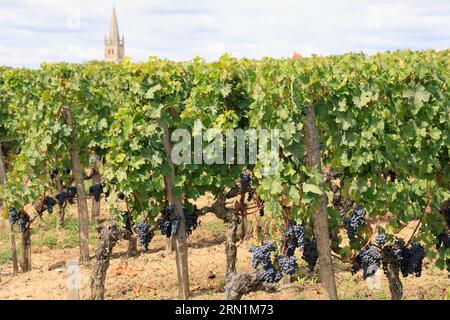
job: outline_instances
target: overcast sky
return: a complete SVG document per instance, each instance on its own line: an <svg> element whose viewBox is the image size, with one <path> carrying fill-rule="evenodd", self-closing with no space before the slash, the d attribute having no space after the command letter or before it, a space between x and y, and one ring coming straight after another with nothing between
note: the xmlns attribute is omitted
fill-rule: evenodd
<svg viewBox="0 0 450 320"><path fill-rule="evenodd" d="M407 0L401 1L389 0L317 0L311 1L289 0L116 0L115 4L118 16L120 32L125 34L126 54L135 61L146 60L150 55L176 60L189 60L198 55L212 61L227 51L238 57L260 58L264 56L289 57L295 51L307 56L313 53L324 55L360 51L370 54L379 51L408 48L415 49L445 49L450 47L450 0ZM81 62L103 58L103 46L104 34L108 31L113 2L109 0L0 0L0 65L36 67L43 61L60 61Z"/></svg>

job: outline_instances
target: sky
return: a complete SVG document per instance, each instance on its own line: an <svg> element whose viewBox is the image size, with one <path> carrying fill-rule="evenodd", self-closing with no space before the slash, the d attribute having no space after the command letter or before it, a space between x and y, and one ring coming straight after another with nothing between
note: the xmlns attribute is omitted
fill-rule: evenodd
<svg viewBox="0 0 450 320"><path fill-rule="evenodd" d="M134 61L144 61L153 56L179 61L186 60L199 56L211 61L228 52L236 57L261 58L265 56L280 57L290 57L295 51L306 57L312 54L326 55L353 52L363 52L370 54L381 51L410 48L415 50L430 49L440 50L450 48L450 0L403 0L317 0L313 1L293 0L164 0L106 0L0 0L0 65L37 68L43 62L65 61L78 63L103 59L103 43L105 35L108 31L114 2L117 12L120 30L125 36L125 54Z"/></svg>

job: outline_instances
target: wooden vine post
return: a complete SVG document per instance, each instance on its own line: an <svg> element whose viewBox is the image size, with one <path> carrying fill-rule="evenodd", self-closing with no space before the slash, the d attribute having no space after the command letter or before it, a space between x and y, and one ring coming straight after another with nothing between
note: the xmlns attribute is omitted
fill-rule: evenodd
<svg viewBox="0 0 450 320"><path fill-rule="evenodd" d="M189 284L188 267L187 236L183 211L182 195L174 192L176 174L175 173L175 167L171 157L172 147L170 140L170 132L167 123L163 121L159 121L163 131L163 143L166 156L166 161L169 168L169 172L165 179L164 178L166 193L168 198L168 202L174 206L174 213L183 215L181 216L179 230L177 234L174 238L175 244L175 249L179 290L179 299L186 300L189 298Z"/></svg>
<svg viewBox="0 0 450 320"><path fill-rule="evenodd" d="M29 226L28 225L22 234L21 249L21 263L20 261L21 267L23 272L26 272L31 271L31 230Z"/></svg>
<svg viewBox="0 0 450 320"><path fill-rule="evenodd" d="M78 218L80 250L80 262L85 263L89 261L89 231L88 227L89 223L88 209L86 197L86 193L84 185L83 172L78 149L77 142L76 124L75 124L68 106L63 106L62 112L67 124L71 130L71 139L70 154L72 165L72 171L77 190Z"/></svg>
<svg viewBox="0 0 450 320"><path fill-rule="evenodd" d="M320 279L327 295L329 300L337 300L337 292L331 256L331 245L328 226L327 200L327 196L324 192L320 198L312 215L313 225L319 257L318 263L319 267L319 273ZM320 148L314 108L310 105L305 105L306 115L304 142L306 150L305 161L308 169L317 168L321 168Z"/></svg>
<svg viewBox="0 0 450 320"><path fill-rule="evenodd" d="M10 237L11 247L11 251L13 266L13 272L15 276L18 272L18 261L16 247L15 235L13 231L13 226L11 224L10 230L11 232ZM7 180L6 173L6 168L5 161L2 148L2 144L0 142L0 184L2 185L6 185Z"/></svg>

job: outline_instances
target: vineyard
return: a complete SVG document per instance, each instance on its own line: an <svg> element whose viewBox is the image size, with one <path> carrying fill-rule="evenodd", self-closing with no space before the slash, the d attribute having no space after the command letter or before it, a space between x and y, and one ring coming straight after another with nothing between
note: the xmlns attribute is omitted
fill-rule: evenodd
<svg viewBox="0 0 450 320"><path fill-rule="evenodd" d="M304 299L356 299L347 290L363 290L365 281L381 277L388 291L379 296L368 293L365 298L399 299L418 298L407 289L408 282L417 284L424 276L428 297L441 299L450 293L450 51L389 51L371 56L362 54L288 59L238 60L227 54L211 64L199 58L184 63L151 58L145 63L44 64L37 70L0 67L0 200L5 232L0 238L0 250L8 248L8 280L11 285L23 282L22 274L38 277L34 270L38 261L50 266L60 261L47 261L51 253L40 253L33 247L45 228L58 235L56 242L69 242L64 235L76 235L68 249L53 249L59 260L73 258L74 250L82 267L84 299L122 298L111 291L112 275L134 274L159 275L150 288L165 291L159 298L292 299L299 288L309 288L318 294L302 293ZM262 129L277 130L277 144L271 140L267 154L258 154L255 162L248 161L255 143L251 134L245 136L244 145L250 150L241 160L238 138L231 135L233 162L208 162L211 153L223 153L226 145L214 139L219 135L228 137L231 130L258 134ZM179 128L192 133L187 149L179 149ZM199 277L209 277L205 289L199 289ZM174 154L186 161L176 162ZM16 235L21 244L15 249ZM211 128L217 135L207 134Z"/></svg>

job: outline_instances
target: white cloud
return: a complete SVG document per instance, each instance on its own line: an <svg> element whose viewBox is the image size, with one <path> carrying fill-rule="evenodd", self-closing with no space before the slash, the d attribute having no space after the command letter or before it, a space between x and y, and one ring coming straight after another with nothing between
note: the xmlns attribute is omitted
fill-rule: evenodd
<svg viewBox="0 0 450 320"><path fill-rule="evenodd" d="M260 58L264 56L287 57L296 51L305 56L312 54L336 54L352 51L363 51L371 53L381 50L389 50L406 48L419 49L433 48L438 49L448 48L450 41L450 7L447 0L426 1L414 0L397 1L381 0L343 0L339 1L325 0L308 1L304 0L226 0L198 0L194 1L174 0L116 0L120 31L125 34L126 54L137 60L146 60L148 56L156 55L165 58L179 60L189 60L198 55L210 60L215 59L227 51L238 57ZM104 35L108 30L112 6L112 0L74 0L70 1L48 0L0 0L0 65L25 66L37 67L42 61L63 61L82 62L93 59L102 59Z"/></svg>

